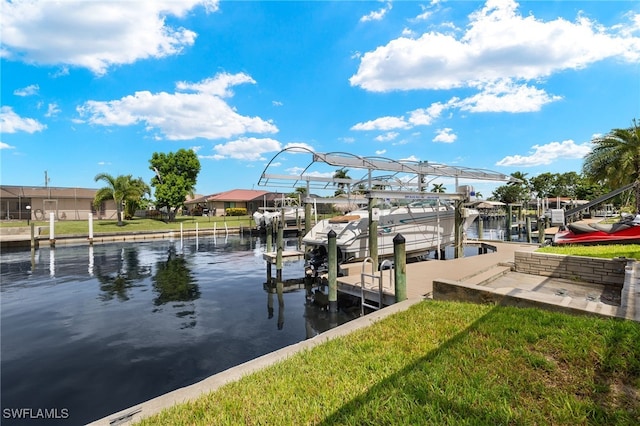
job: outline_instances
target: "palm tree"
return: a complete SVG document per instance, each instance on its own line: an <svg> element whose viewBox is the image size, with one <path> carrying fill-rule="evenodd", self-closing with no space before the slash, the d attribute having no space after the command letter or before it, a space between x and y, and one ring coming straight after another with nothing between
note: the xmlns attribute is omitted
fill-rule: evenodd
<svg viewBox="0 0 640 426"><path fill-rule="evenodd" d="M431 191L431 192L438 193L443 193L447 190L446 189L442 183L434 183L432 188Z"/></svg>
<svg viewBox="0 0 640 426"><path fill-rule="evenodd" d="M334 179L351 179L349 175L348 174L348 169L341 168L341 169L336 170L336 171L333 176ZM344 188L346 184L342 182L334 182L334 186L337 186L338 189L334 192L336 196L344 193Z"/></svg>
<svg viewBox="0 0 640 426"><path fill-rule="evenodd" d="M100 204L106 200L113 199L115 203L116 207L118 226L123 226L122 215L123 203L127 200L139 200L145 193L149 191L149 187L143 182L141 178L133 179L131 175L122 175L115 177L106 173L100 173L94 177L94 181L104 181L108 185L98 190L94 198L94 204L97 208Z"/></svg>
<svg viewBox="0 0 640 426"><path fill-rule="evenodd" d="M631 127L627 129L613 129L606 135L593 138L591 142L595 148L585 158L583 165L583 174L593 182L607 185L611 188L617 188L635 182L636 212L640 212L640 127L637 121L633 118Z"/></svg>

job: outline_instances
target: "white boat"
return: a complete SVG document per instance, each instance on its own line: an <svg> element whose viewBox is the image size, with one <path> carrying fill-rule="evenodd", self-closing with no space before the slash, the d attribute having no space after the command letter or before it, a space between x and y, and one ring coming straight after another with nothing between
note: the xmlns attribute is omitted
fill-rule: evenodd
<svg viewBox="0 0 640 426"><path fill-rule="evenodd" d="M254 220L258 229L265 229L270 225L275 224L274 220L281 220L284 211L284 216L285 224L291 225L295 225L298 220L304 221L305 217L305 208L294 204L297 200L290 198L283 198L283 199L275 201L275 207L260 207L259 210L253 213Z"/></svg>
<svg viewBox="0 0 640 426"><path fill-rule="evenodd" d="M430 251L455 243L455 210L453 205L430 203L419 203L384 209L374 208L372 212L373 219L378 221L378 259L393 257L394 244L393 239L399 233L405 238L405 249L407 257L416 257L428 254ZM309 264L317 270L325 263L328 243L328 233L333 230L336 234L336 239L338 263L343 263L361 260L369 256L369 215L368 210L363 209L354 211L346 215L320 221L304 236L302 241L310 251ZM478 216L478 210L468 208L463 210L464 221L462 225L464 232Z"/></svg>

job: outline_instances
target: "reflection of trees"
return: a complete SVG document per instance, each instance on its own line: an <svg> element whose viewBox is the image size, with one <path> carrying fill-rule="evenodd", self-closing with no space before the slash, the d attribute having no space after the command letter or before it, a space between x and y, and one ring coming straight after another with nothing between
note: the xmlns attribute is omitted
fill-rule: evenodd
<svg viewBox="0 0 640 426"><path fill-rule="evenodd" d="M149 276L151 272L149 266L141 266L138 256L138 251L136 247L128 247L122 249L119 257L119 261L117 271L113 272L105 271L105 267L115 263L107 257L95 263L94 268L96 277L100 285L100 289L103 293L99 296L101 300L106 301L112 300L115 296L119 301L126 301L130 299L128 293L131 288L136 287L137 282Z"/></svg>
<svg viewBox="0 0 640 426"><path fill-rule="evenodd" d="M155 275L153 278L153 286L158 295L154 300L154 305L159 306L171 302L191 302L200 298L201 293L188 266L187 260L181 256L177 256L172 248L166 262L158 262ZM195 309L186 309L184 304L174 305L181 310L175 314L180 318L192 319L183 325L183 328L195 327Z"/></svg>

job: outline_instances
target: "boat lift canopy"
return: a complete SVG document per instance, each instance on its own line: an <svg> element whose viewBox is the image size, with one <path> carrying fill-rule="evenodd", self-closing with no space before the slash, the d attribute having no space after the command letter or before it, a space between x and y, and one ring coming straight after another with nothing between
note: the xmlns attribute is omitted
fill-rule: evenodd
<svg viewBox="0 0 640 426"><path fill-rule="evenodd" d="M462 199L469 195L462 192L448 193L438 193L424 192L426 177L430 176L434 178L445 177L454 178L456 190L459 190L458 179L511 182L518 183L518 179L504 174L483 169L450 166L425 161L395 160L383 157L363 157L343 152L319 153L300 147L290 147L280 151L270 160L260 177L258 186L294 187L304 183L308 194L310 189L319 189L324 190L338 187L343 188L348 193L361 192L368 198L389 198L422 199L437 198ZM294 154L307 153L311 154L313 160L298 174L283 175L266 173L280 154L286 152ZM320 163L341 168L366 170L365 176L359 179L327 177L326 173L321 174L310 170L315 163ZM386 172L386 175L372 175L380 172Z"/></svg>

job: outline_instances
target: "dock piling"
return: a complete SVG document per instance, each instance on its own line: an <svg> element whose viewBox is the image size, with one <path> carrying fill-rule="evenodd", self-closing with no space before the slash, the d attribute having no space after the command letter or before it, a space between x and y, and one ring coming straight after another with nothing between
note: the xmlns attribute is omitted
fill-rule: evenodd
<svg viewBox="0 0 640 426"><path fill-rule="evenodd" d="M49 238L51 247L55 247L55 214L54 212L50 212L49 216L50 226Z"/></svg>
<svg viewBox="0 0 640 426"><path fill-rule="evenodd" d="M329 304L329 312L337 312L337 271L338 267L337 260L337 247L336 240L337 234L331 229L327 235L328 239L328 270L329 292L328 296Z"/></svg>
<svg viewBox="0 0 640 426"><path fill-rule="evenodd" d="M393 239L394 247L394 270L395 292L395 302L397 303L407 299L406 278L406 254L405 239L401 234L397 234Z"/></svg>
<svg viewBox="0 0 640 426"><path fill-rule="evenodd" d="M283 255L284 244L284 240L283 235L284 235L283 226L283 221L279 221L278 223L276 244L277 248L276 261L276 282L281 284L282 280Z"/></svg>

